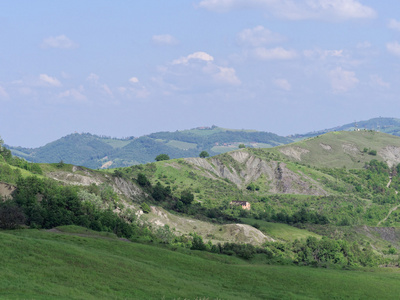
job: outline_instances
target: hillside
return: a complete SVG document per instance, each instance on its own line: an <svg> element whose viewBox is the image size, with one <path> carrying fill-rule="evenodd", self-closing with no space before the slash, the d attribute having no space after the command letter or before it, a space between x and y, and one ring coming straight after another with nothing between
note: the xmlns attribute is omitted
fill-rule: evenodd
<svg viewBox="0 0 400 300"><path fill-rule="evenodd" d="M272 133L247 130L232 130L214 126L174 132L160 132L137 138L132 137L124 139L111 138L88 134L72 134L38 148L33 149L27 148L7 146L13 154L32 162L43 163L56 163L62 160L66 163L88 167L93 169L126 166L152 162L158 154L167 153L171 158L192 157L197 157L202 150L206 151L211 155L227 152L238 148L239 144L243 144L253 147L271 147L291 142L291 140Z"/></svg>
<svg viewBox="0 0 400 300"><path fill-rule="evenodd" d="M343 125L340 125L332 128L314 131L309 133L297 134L290 136L293 140L298 140L312 137L334 131L343 131L366 130L372 130L390 134L393 135L400 136L400 119L396 118L388 118L380 117L378 118L373 118L368 120L362 121L357 121Z"/></svg>
<svg viewBox="0 0 400 300"><path fill-rule="evenodd" d="M0 231L2 246L0 295L9 298L61 298L70 299L113 298L193 298L206 297L226 299L261 298L338 298L393 297L394 288L389 288L399 278L395 268L369 269L376 266L397 267L400 255L400 214L396 211L400 206L400 167L397 152L400 138L374 131L355 131L330 133L291 144L267 149L245 148L207 158L181 158L109 170L95 170L63 163L47 164L30 163L12 156L6 148L0 150L0 228L26 228ZM248 210L232 204L233 200L247 201L252 207ZM371 272L356 271L362 267ZM310 268L305 266L318 266L324 268ZM336 288L347 283L345 288Z"/></svg>
<svg viewBox="0 0 400 300"><path fill-rule="evenodd" d="M357 169L361 168L372 159L375 159L386 163L391 167L400 163L400 138L389 134L368 130L362 130L360 131L348 131L332 132L287 145L275 148L272 152L283 155L286 158L294 162L301 162L302 164L311 165L318 167L328 167L339 168L344 167L352 169Z"/></svg>
<svg viewBox="0 0 400 300"><path fill-rule="evenodd" d="M258 256L249 262L231 256L179 249L174 251L164 248L123 241L111 234L102 234L69 226L47 231L30 230L0 231L0 240L2 247L0 278L0 297L8 299L251 299L391 299L396 299L400 291L398 283L400 276L398 270L374 269L345 271L332 269L271 265L263 263L262 257Z"/></svg>

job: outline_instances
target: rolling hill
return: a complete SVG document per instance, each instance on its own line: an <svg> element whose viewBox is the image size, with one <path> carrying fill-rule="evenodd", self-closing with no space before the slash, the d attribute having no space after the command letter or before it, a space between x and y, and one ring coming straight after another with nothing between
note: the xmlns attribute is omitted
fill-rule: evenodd
<svg viewBox="0 0 400 300"><path fill-rule="evenodd" d="M312 137L334 131L343 131L366 130L372 130L390 134L400 136L400 119L396 118L389 118L380 117L362 121L357 121L343 125L340 125L332 128L320 130L315 131L307 133L291 135L290 137L294 140L299 140Z"/></svg>
<svg viewBox="0 0 400 300"><path fill-rule="evenodd" d="M43 163L55 163L61 161L71 164L85 166L93 169L126 166L152 162L158 154L167 153L171 158L192 157L198 156L200 152L204 150L213 155L237 149L239 144L255 147L273 147L291 142L290 139L272 133L247 130L231 130L213 126L173 132L160 132L136 138L119 139L94 135L87 133L80 134L76 133L64 137L41 147L33 149L7 146L13 154L32 162Z"/></svg>

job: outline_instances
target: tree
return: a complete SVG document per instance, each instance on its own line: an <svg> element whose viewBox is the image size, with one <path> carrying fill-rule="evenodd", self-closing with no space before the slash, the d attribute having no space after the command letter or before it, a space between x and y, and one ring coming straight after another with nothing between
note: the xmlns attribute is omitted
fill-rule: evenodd
<svg viewBox="0 0 400 300"><path fill-rule="evenodd" d="M150 186L151 185L149 180L147 178L143 173L139 173L137 179L138 184L143 187L148 186Z"/></svg>
<svg viewBox="0 0 400 300"><path fill-rule="evenodd" d="M239 146L239 149L246 148L245 144L241 143L243 144L239 144L238 148Z"/></svg>
<svg viewBox="0 0 400 300"><path fill-rule="evenodd" d="M188 190L186 190L181 193L181 199L179 199L183 202L182 203L186 205L190 205L193 201L194 199L194 195Z"/></svg>
<svg viewBox="0 0 400 300"><path fill-rule="evenodd" d="M158 154L160 155L156 156L155 160L157 161L161 161L168 160L170 159L169 155L165 154Z"/></svg>
<svg viewBox="0 0 400 300"><path fill-rule="evenodd" d="M206 151L202 151L199 155L200 158L204 158L209 157L209 153Z"/></svg>

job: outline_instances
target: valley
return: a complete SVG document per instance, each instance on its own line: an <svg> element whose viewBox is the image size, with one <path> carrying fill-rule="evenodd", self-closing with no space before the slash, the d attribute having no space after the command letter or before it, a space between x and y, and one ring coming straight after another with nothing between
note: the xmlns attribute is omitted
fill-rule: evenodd
<svg viewBox="0 0 400 300"><path fill-rule="evenodd" d="M185 157L110 169L97 170L65 163L31 163L12 155L6 148L2 148L0 166L0 192L3 199L0 209L1 238L6 248L3 275L11 279L1 289L10 298L26 297L28 288L18 294L11 291L31 275L17 276L17 260L34 270L41 255L50 257L44 264L54 264L69 274L67 279L50 266L57 288L48 284L41 275L31 283L38 287L35 292L38 298L65 297L70 293L70 298L115 296L123 298L130 294L140 298L179 297L216 297L232 299L250 295L254 298L323 298L324 292L339 297L375 295L367 286L384 279L388 285L399 276L398 268L400 245L400 195L400 137L370 130L331 132L292 143L268 148L245 147L209 157ZM107 288L83 290L84 286L75 282L84 276L90 280L108 280ZM187 290L182 280L175 279L177 272L187 274L189 281L196 280L200 286L194 291ZM130 289L123 278L110 279L107 274L117 272L132 281L134 288L142 285L143 289ZM29 254L23 259L16 249L32 249L31 242L39 247L39 254ZM97 279L79 267L94 264L101 279ZM362 288L337 290L334 285L350 281ZM230 272L236 272L244 283L231 285ZM194 272L199 263L211 266L209 271ZM152 266L160 263L162 259L164 271L159 274ZM63 246L68 253L64 260L57 253ZM388 297L395 289L383 289L378 292ZM246 209L234 204L236 200L246 204ZM136 277L136 269L146 276ZM288 281L272 280L281 276ZM153 255L137 254L145 250ZM96 258L89 258L89 253L95 253ZM69 285L77 286L73 292ZM161 283L160 275L167 280ZM303 276L309 276L306 284ZM243 285L250 280L250 286ZM60 282L64 277L65 285Z"/></svg>

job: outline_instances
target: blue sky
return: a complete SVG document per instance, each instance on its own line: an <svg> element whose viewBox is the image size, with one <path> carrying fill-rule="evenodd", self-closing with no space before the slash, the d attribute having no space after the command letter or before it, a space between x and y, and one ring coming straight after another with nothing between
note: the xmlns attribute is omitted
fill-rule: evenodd
<svg viewBox="0 0 400 300"><path fill-rule="evenodd" d="M158 131L172 131L214 125L228 128L264 130L284 135L322 129L379 116L400 117L400 2L396 0L251 0L89 1L0 1L0 135L8 145L34 147L42 145L73 132L87 132L117 137L138 136Z"/></svg>

